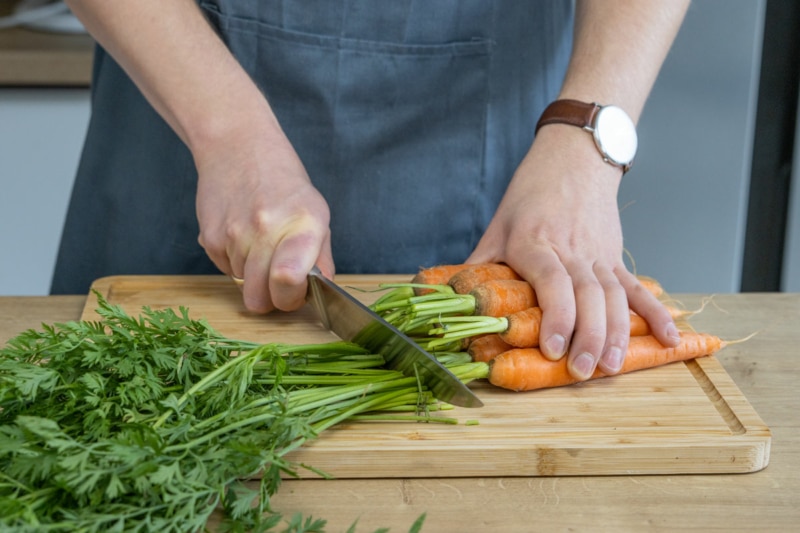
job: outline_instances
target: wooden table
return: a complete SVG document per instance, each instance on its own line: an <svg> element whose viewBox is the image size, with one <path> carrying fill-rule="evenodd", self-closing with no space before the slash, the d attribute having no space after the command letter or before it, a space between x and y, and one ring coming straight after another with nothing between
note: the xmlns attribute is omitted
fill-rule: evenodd
<svg viewBox="0 0 800 533"><path fill-rule="evenodd" d="M94 40L87 34L65 34L33 30L21 27L0 30L0 86L45 87L61 86L70 87L88 87L90 83L94 44ZM0 1L0 16L8 15L17 1Z"/></svg>
<svg viewBox="0 0 800 533"><path fill-rule="evenodd" d="M420 514L428 513L423 531L438 532L494 531L513 532L578 530L585 531L693 530L698 531L794 531L800 521L800 394L797 383L800 354L800 294L745 294L715 295L712 306L691 320L697 329L710 331L725 338L741 337L742 332L759 332L746 343L727 347L717 356L772 432L771 459L766 469L752 474L715 475L423 479L334 480L287 480L273 501L274 508L286 514L301 512L328 519L329 531L344 531L358 519L358 532L387 527L393 532L405 532ZM83 296L0 297L0 342L31 326L79 318L85 300ZM675 295L689 309L699 305L704 295Z"/></svg>

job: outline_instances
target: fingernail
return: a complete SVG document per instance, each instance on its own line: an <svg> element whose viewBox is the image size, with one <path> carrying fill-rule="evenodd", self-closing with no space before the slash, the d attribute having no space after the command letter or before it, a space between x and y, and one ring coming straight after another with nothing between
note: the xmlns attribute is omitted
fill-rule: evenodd
<svg viewBox="0 0 800 533"><path fill-rule="evenodd" d="M560 359L566 353L566 340L562 335L554 334L547 339L544 345L545 351L545 355L552 359Z"/></svg>
<svg viewBox="0 0 800 533"><path fill-rule="evenodd" d="M619 347L613 346L608 349L603 359L604 365L609 371L615 373L619 371L622 365L623 361L623 352Z"/></svg>
<svg viewBox="0 0 800 533"><path fill-rule="evenodd" d="M668 337L676 342L676 343L680 341L680 335L678 330L675 324L671 322L667 325L666 333Z"/></svg>
<svg viewBox="0 0 800 533"><path fill-rule="evenodd" d="M594 358L588 353L585 352L578 355L574 360L572 366L577 375L575 376L581 379L588 379L593 374L595 365Z"/></svg>

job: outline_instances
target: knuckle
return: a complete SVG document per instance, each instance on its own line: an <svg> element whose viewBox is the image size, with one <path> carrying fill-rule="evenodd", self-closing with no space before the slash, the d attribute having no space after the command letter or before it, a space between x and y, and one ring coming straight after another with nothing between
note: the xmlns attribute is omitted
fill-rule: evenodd
<svg viewBox="0 0 800 533"><path fill-rule="evenodd" d="M604 328L591 327L580 329L578 332L581 342L584 346L587 346L592 353L599 353L600 348L605 345L606 339L606 332Z"/></svg>
<svg viewBox="0 0 800 533"><path fill-rule="evenodd" d="M296 261L288 259L286 260L275 260L271 266L270 279L271 286L275 287L276 292L284 293L289 288L296 287L304 282L308 272L304 272Z"/></svg>
<svg viewBox="0 0 800 533"><path fill-rule="evenodd" d="M270 210L262 208L256 210L253 214L251 224L253 230L256 235L269 235L273 230L275 226L275 218ZM231 237L239 237L243 232L243 228L237 224L231 224L228 231L232 232Z"/></svg>
<svg viewBox="0 0 800 533"><path fill-rule="evenodd" d="M590 293L600 293L604 292L604 287L596 277L583 276L573 279L573 286L575 291L585 294Z"/></svg>

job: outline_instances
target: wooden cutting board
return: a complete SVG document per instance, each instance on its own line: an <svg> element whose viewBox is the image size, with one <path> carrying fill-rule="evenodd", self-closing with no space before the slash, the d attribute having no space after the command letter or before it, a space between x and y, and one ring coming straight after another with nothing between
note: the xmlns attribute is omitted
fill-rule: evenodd
<svg viewBox="0 0 800 533"><path fill-rule="evenodd" d="M477 409L456 408L445 413L460 420L459 425L359 422L340 424L294 454L292 458L340 478L609 475L704 473L743 473L761 470L768 464L771 438L770 431L714 356L565 387L522 393L499 390L485 383L470 384L486 405ZM265 316L250 314L244 309L239 291L229 279L221 276L121 276L98 279L92 288L130 313L138 314L142 308L187 307L192 318L204 318L217 330L230 337L261 342L328 342L337 337L324 330L308 306L294 313L275 313ZM367 291L386 281L408 281L411 276L351 276L340 276L336 280L367 304L380 294ZM95 319L96 298L90 292L82 318Z"/></svg>

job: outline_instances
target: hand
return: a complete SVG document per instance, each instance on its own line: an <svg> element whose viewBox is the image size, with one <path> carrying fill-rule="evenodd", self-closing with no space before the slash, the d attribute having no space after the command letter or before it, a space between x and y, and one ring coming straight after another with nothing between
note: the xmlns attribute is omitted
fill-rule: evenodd
<svg viewBox="0 0 800 533"><path fill-rule="evenodd" d="M669 314L652 294L647 292L623 264L622 230L615 198L622 171L602 161L587 134L574 126L551 125L541 129L531 149L517 170L493 219L468 262L505 262L532 284L543 311L541 331L541 350L546 357L556 360L568 353L568 369L578 379L588 379L597 366L606 374L615 374L620 370L627 348L630 329L630 309L634 310L648 321L656 337L665 345L676 345L677 330Z"/></svg>
<svg viewBox="0 0 800 533"><path fill-rule="evenodd" d="M245 306L252 311L266 313L273 309L292 310L303 306L307 285L307 274L315 264L329 277L333 276L334 268L330 245L329 210L327 203L311 182L299 158L283 134L260 127L232 136L195 156L198 171L197 214L200 226L199 241L218 268L225 273L244 280L243 295Z"/></svg>

